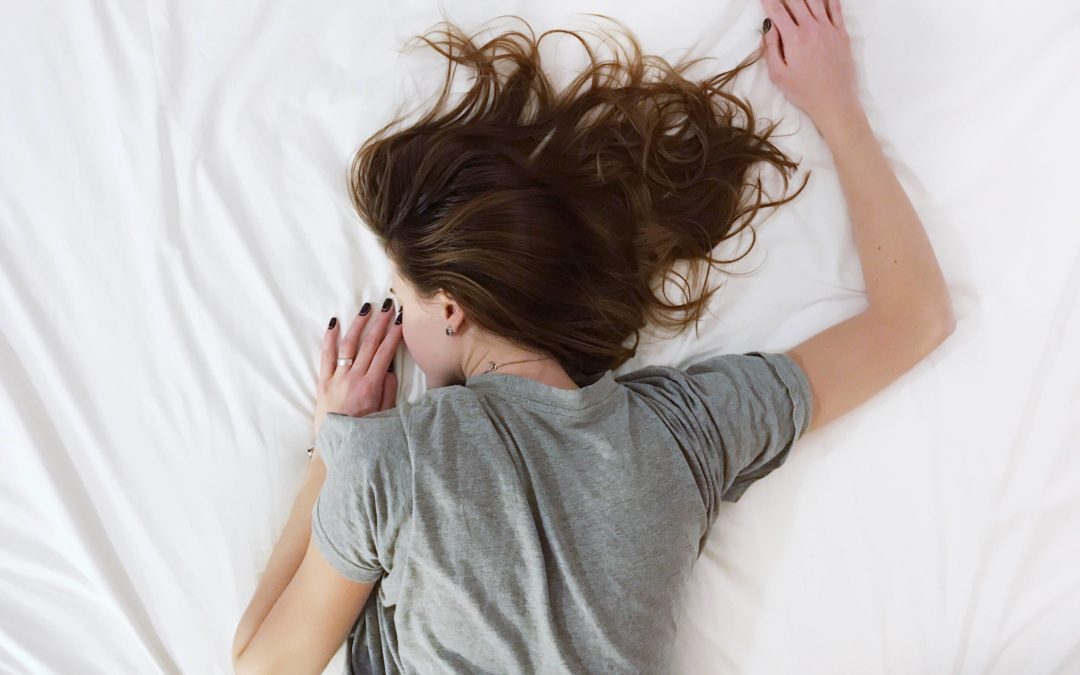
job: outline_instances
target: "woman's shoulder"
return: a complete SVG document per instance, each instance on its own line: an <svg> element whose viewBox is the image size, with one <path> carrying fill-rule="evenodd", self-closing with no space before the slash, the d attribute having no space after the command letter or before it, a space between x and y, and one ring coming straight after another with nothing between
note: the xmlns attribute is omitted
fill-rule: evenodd
<svg viewBox="0 0 1080 675"><path fill-rule="evenodd" d="M381 458L407 453L408 443L401 411L396 407L358 417L332 412L326 415L318 432L315 443L328 467L343 468L348 465L374 462Z"/></svg>
<svg viewBox="0 0 1080 675"><path fill-rule="evenodd" d="M478 393L469 387L462 384L454 384L425 390L415 401L403 401L399 406L400 414L406 426L416 423L421 420L429 423L441 417L473 409L478 403Z"/></svg>
<svg viewBox="0 0 1080 675"><path fill-rule="evenodd" d="M331 455L336 447L379 446L387 448L387 452L408 451L413 428L418 428L430 431L439 424L444 424L457 417L476 400L476 394L464 386L454 385L427 390L415 401L401 400L394 407L360 416L352 416L339 413L328 413L324 419L316 441L324 455Z"/></svg>

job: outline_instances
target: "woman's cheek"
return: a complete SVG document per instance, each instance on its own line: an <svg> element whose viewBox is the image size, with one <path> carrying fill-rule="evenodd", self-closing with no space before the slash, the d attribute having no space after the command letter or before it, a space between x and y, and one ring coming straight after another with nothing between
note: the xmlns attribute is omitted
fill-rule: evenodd
<svg viewBox="0 0 1080 675"><path fill-rule="evenodd" d="M418 318L416 324L411 324L407 318L402 323L402 338L411 358L422 371L429 372L436 369L440 358L439 351L445 351L446 345L440 343L435 340L438 336L434 331L434 326L426 325L423 318Z"/></svg>
<svg viewBox="0 0 1080 675"><path fill-rule="evenodd" d="M411 344L411 337L410 323L407 319L403 318L402 325L402 340L406 348L409 352L413 351Z"/></svg>
<svg viewBox="0 0 1080 675"><path fill-rule="evenodd" d="M408 318L403 318L402 329L402 339L407 350L414 360L418 361L423 357L425 347L421 338L423 331L423 326L416 326L411 323Z"/></svg>

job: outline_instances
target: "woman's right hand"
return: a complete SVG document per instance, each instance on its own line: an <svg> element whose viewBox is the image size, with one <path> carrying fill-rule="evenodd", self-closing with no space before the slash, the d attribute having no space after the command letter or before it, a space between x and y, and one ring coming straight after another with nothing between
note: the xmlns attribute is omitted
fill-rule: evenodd
<svg viewBox="0 0 1080 675"><path fill-rule="evenodd" d="M766 14L772 25L763 35L770 78L789 100L808 114L820 129L847 115L854 109L860 110L854 62L839 0L821 0L787 0L787 5L781 0L762 0Z"/></svg>

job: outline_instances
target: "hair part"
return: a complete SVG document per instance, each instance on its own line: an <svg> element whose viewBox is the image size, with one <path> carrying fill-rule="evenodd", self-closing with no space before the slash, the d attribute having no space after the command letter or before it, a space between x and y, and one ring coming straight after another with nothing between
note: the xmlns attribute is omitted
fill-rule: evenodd
<svg viewBox="0 0 1080 675"><path fill-rule="evenodd" d="M716 288L707 286L711 269L744 258L757 240L751 222L761 208L778 206L795 198L805 186L781 201L764 201L761 180L751 171L762 161L781 171L786 192L789 173L799 167L768 140L779 121L758 132L751 105L724 89L737 74L762 58L760 50L732 69L696 83L683 76L686 70L706 56L672 65L659 56L643 54L636 36L613 18L630 44L603 62L578 30L549 30L537 37L523 18L528 33L509 29L483 42L446 20L417 38L447 59L447 74L437 100L415 123L393 130L407 116L398 114L355 151L346 175L353 206L407 281L426 299L443 289L477 326L524 348L554 356L578 384L633 357L647 323L682 331L699 320ZM541 66L539 42L553 32L573 36L587 51L590 64L559 92ZM744 254L729 260L714 258L713 248L749 227L754 238ZM447 108L458 64L474 71L473 83L454 106ZM654 281L676 279L685 300L672 302L653 291ZM694 280L706 269L700 294L693 296L694 283L674 268L678 260L688 261Z"/></svg>

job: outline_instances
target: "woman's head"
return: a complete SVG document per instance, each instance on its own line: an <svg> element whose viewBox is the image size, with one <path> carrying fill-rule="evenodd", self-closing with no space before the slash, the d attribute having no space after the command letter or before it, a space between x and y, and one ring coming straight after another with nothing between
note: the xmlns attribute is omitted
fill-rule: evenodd
<svg viewBox="0 0 1080 675"><path fill-rule="evenodd" d="M441 289L426 297L392 264L391 289L402 312L402 335L411 355L426 375L429 388L462 382L467 376L483 372L489 360L508 366L499 368L499 373L523 374L554 386L567 387L575 384L557 359L545 352L512 343L501 335L490 333L475 323L454 296Z"/></svg>
<svg viewBox="0 0 1080 675"><path fill-rule="evenodd" d="M412 357L426 374L429 388L461 380L467 375L464 366L466 352L463 338L465 331L465 317L462 309L455 299L442 290L437 291L432 297L424 297L392 264L390 289L401 311L402 325L402 337Z"/></svg>
<svg viewBox="0 0 1080 675"><path fill-rule="evenodd" d="M381 128L356 151L347 177L353 205L393 262L393 287L403 308L404 341L422 369L447 383L468 374L477 345L497 345L493 354L550 356L578 384L623 363L635 353L640 330L650 323L682 329L699 318L714 290L708 288L709 269L724 261L712 257L712 248L747 227L759 209L791 201L762 202L760 180L751 180L751 169L762 160L786 173L798 167L767 140L776 123L758 134L749 105L721 89L735 74L760 59L760 54L732 70L695 84L680 74L697 60L673 67L658 57L643 55L632 33L624 57L600 63L591 47L574 31L546 31L571 35L587 47L591 65L558 93L541 67L537 38L511 29L481 44L447 21L445 28L418 37L448 59L448 73L438 100L419 120L391 133L402 115ZM458 63L474 70L475 83L450 110L445 109ZM671 302L656 296L653 285L674 275L681 279L685 300ZM705 264L704 292L694 299L689 280L672 268L679 259L690 261L692 277ZM446 328L472 336L468 342L446 335ZM735 121L740 111L748 119L742 126Z"/></svg>

